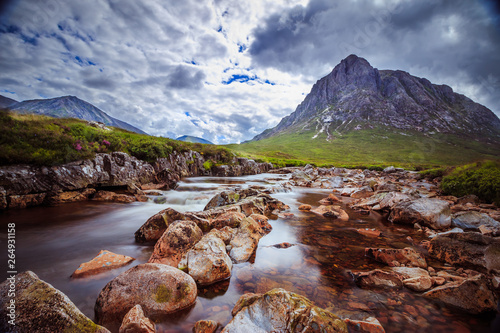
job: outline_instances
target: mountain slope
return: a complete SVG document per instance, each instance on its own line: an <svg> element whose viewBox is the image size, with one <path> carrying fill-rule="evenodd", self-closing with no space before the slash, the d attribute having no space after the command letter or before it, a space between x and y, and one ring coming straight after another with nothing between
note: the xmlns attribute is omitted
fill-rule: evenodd
<svg viewBox="0 0 500 333"><path fill-rule="evenodd" d="M266 130L247 143L230 146L233 150L255 157L301 160L318 163L389 163L412 164L458 164L486 158L500 159L500 120L492 111L464 96L456 93L447 85L436 85L423 78L419 78L402 71L380 70L372 67L365 59L352 55L338 63L331 73L316 82L307 96L291 115L283 118L276 127Z"/></svg>
<svg viewBox="0 0 500 333"><path fill-rule="evenodd" d="M0 108L4 108L15 103L17 103L17 101L13 99L0 95Z"/></svg>
<svg viewBox="0 0 500 333"><path fill-rule="evenodd" d="M253 140L259 140L281 134L311 129L319 133L326 133L328 139L333 139L333 133L345 133L353 130L370 129L380 125L389 127L393 130L415 130L426 135L441 133L500 138L500 120L490 110L462 95L453 92L451 88L445 85L434 85L424 78L419 78L402 71L378 70L370 65L365 59L350 55L334 68L331 73L318 81L303 101L292 114L282 119L277 126L256 136Z"/></svg>
<svg viewBox="0 0 500 333"><path fill-rule="evenodd" d="M179 137L175 140L181 141L195 143L209 144L213 144L213 143L209 141L199 137L185 135L180 137Z"/></svg>
<svg viewBox="0 0 500 333"><path fill-rule="evenodd" d="M65 96L49 99L29 100L17 103L9 106L9 109L17 113L26 114L31 114L44 115L57 118L74 118L92 121L101 122L109 126L112 126L124 129L141 134L148 134L143 131L127 123L112 117L108 115L104 112L86 101L81 100L74 96Z"/></svg>

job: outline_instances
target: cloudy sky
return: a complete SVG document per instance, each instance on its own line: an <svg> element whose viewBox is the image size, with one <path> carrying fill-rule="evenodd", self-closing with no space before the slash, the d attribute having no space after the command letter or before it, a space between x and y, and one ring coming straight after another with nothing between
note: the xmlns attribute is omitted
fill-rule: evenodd
<svg viewBox="0 0 500 333"><path fill-rule="evenodd" d="M18 100L74 95L91 103L113 116L130 123L153 135L175 137L187 134L202 137L216 143L242 142L277 124L282 117L291 113L310 90L313 83L331 71L335 65L352 53L367 59L375 67L381 69L400 69L438 84L444 84L486 106L500 116L500 16L494 2L485 0L169 0L92 0L76 1L52 0L14 0L0 2L0 94Z"/></svg>

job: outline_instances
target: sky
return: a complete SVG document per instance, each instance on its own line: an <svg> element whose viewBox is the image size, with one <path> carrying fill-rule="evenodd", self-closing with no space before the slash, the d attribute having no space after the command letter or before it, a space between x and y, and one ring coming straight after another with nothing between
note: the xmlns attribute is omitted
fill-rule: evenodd
<svg viewBox="0 0 500 333"><path fill-rule="evenodd" d="M89 102L114 117L127 122L153 135L175 138L184 135L198 136L219 144L238 143L252 138L266 129L276 126L283 117L293 112L317 80L326 75L343 59L352 53L364 58L374 67L381 69L400 69L419 77L425 77L435 84L446 84L500 115L500 14L496 2L485 0L161 0L93 0L75 1L53 0L14 0L0 2L0 94L18 101L72 95Z"/></svg>

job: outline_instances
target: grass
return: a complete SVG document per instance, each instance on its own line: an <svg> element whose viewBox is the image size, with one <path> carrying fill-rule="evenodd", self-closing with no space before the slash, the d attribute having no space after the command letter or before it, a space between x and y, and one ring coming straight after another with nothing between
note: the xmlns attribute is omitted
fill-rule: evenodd
<svg viewBox="0 0 500 333"><path fill-rule="evenodd" d="M441 188L445 194L453 195L459 197L470 194L475 194L482 200L488 202L493 202L500 206L500 161L484 161L465 165L456 168L443 178L441 185Z"/></svg>
<svg viewBox="0 0 500 333"><path fill-rule="evenodd" d="M0 110L0 165L25 164L45 165L51 166L94 157L96 153L110 153L116 151L122 151L142 160L153 162L160 157L168 157L172 152L176 151L181 153L189 150L198 151L207 158L222 163L231 163L234 154L224 147L194 143L183 142L170 139L139 134L116 128L109 131L89 126L86 121L68 118L55 118L33 115L20 115Z"/></svg>
<svg viewBox="0 0 500 333"><path fill-rule="evenodd" d="M342 135L334 135L333 140L327 141L324 133L313 139L314 133L310 131L284 134L263 140L236 145L227 145L228 148L243 156L284 165L298 165L310 163L320 166L327 166L364 167L377 169L392 165L417 170L427 169L434 167L458 165L486 159L500 160L500 145L468 138L464 139L457 136L438 134L431 137L418 132L401 134L383 129L369 129L367 130L352 131Z"/></svg>

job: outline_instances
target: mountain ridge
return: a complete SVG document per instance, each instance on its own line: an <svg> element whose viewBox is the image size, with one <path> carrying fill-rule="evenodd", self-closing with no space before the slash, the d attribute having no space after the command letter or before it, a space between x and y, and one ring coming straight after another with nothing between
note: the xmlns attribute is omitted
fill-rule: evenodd
<svg viewBox="0 0 500 333"><path fill-rule="evenodd" d="M177 138L176 139L176 140L181 141L195 143L209 144L213 145L213 143L209 141L199 137L186 135L184 135Z"/></svg>
<svg viewBox="0 0 500 333"><path fill-rule="evenodd" d="M17 103L19 102L15 100L2 95L0 95L0 108L5 108L15 103Z"/></svg>
<svg viewBox="0 0 500 333"><path fill-rule="evenodd" d="M22 101L8 106L8 109L14 112L22 114L33 114L49 116L57 118L75 118L90 121L95 121L103 123L106 125L120 128L141 134L147 134L147 133L132 125L110 116L106 113L90 103L80 99L78 97L69 95L48 99L38 99Z"/></svg>
<svg viewBox="0 0 500 333"><path fill-rule="evenodd" d="M344 59L327 75L316 82L309 93L292 114L283 118L277 126L266 130L251 140L256 141L282 134L306 130L315 130L317 135L326 132L328 141L334 139L334 134L341 134L354 130L375 128L379 125L401 131L416 130L430 136L436 133L465 134L477 137L487 135L500 140L500 120L492 111L463 95L453 92L452 88L446 85L437 85L424 78L419 78L401 70L379 70L371 66L367 60L353 54Z"/></svg>

